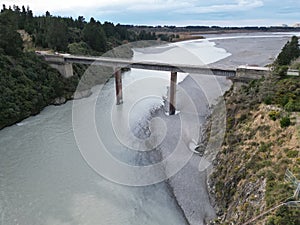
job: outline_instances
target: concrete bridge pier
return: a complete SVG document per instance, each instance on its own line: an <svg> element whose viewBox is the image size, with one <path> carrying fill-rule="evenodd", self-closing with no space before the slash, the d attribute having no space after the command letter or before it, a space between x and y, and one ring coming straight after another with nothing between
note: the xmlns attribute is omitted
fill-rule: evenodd
<svg viewBox="0 0 300 225"><path fill-rule="evenodd" d="M52 68L57 69L64 78L69 78L73 76L73 68L72 63L55 64L51 63L50 65Z"/></svg>
<svg viewBox="0 0 300 225"><path fill-rule="evenodd" d="M123 103L122 85L122 76L121 69L117 68L115 70L115 81L116 97L116 104L119 105Z"/></svg>
<svg viewBox="0 0 300 225"><path fill-rule="evenodd" d="M170 86L169 93L169 115L174 115L176 111L176 93L177 77L177 72L171 72Z"/></svg>

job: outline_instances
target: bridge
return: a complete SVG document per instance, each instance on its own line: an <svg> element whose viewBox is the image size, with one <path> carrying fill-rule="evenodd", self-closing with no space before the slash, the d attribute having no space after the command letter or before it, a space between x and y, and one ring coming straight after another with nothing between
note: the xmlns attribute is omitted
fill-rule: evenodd
<svg viewBox="0 0 300 225"><path fill-rule="evenodd" d="M51 66L59 71L61 75L67 78L73 76L73 70L72 63L111 67L114 69L116 93L116 104L123 104L122 89L122 80L121 69L125 68L130 69L130 68L160 71L166 71L170 72L170 76L169 107L169 114L174 115L176 110L175 106L176 102L176 93L177 73L179 72L197 74L202 75L221 76L237 80L258 79L269 74L270 70L268 68L260 67L241 67L229 69L217 68L212 68L201 65L172 64L159 62L141 61L136 61L129 59L112 58L102 57L75 56L67 54L41 54L44 58Z"/></svg>

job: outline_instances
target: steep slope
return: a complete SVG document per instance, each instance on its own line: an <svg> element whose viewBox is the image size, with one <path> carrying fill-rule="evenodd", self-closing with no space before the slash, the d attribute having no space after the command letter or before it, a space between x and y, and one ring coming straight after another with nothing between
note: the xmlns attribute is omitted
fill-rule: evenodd
<svg viewBox="0 0 300 225"><path fill-rule="evenodd" d="M222 150L218 156L215 171L211 176L210 187L215 197L215 203L218 210L219 217L216 222L219 224L242 224L269 209L291 199L294 193L295 189L292 185L284 180L286 170L289 169L299 180L300 176L300 112L288 112L278 105L267 105L263 102L270 103L269 97L273 90L287 90L282 93L272 94L272 98L281 99L287 93L293 94L295 99L299 98L300 77L290 78L292 77L276 78L273 77L269 79L253 82L249 85L227 93L226 99L227 105L227 133ZM283 206L257 219L253 224L300 224L300 210L296 208L290 208ZM284 122L290 120L290 125Z"/></svg>

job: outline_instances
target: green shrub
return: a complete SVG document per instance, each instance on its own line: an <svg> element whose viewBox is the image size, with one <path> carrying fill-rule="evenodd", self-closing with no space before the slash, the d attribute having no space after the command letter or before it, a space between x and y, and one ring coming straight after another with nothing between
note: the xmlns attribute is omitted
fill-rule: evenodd
<svg viewBox="0 0 300 225"><path fill-rule="evenodd" d="M295 177L299 177L300 175L300 167L297 165L296 165L292 168L292 172L297 176Z"/></svg>
<svg viewBox="0 0 300 225"><path fill-rule="evenodd" d="M295 107L295 102L294 101L290 99L286 105L284 107L285 110L289 112L290 112L294 111Z"/></svg>
<svg viewBox="0 0 300 225"><path fill-rule="evenodd" d="M241 122L247 119L247 114L242 114L239 119L239 122Z"/></svg>
<svg viewBox="0 0 300 225"><path fill-rule="evenodd" d="M273 182L276 178L276 176L271 170L267 170L265 174L265 175L268 180L268 181L272 181L273 179Z"/></svg>
<svg viewBox="0 0 300 225"><path fill-rule="evenodd" d="M260 161L262 162L258 163L258 168L261 168L259 169L263 168L268 167L272 165L272 162L269 160L263 160L265 161Z"/></svg>
<svg viewBox="0 0 300 225"><path fill-rule="evenodd" d="M277 210L275 215L276 217L275 221L275 225L297 225L300 223L299 210L298 208L290 208L287 206L282 206Z"/></svg>
<svg viewBox="0 0 300 225"><path fill-rule="evenodd" d="M276 222L276 217L274 216L270 216L268 219L267 223L265 224L268 225L275 225L276 224L275 220Z"/></svg>
<svg viewBox="0 0 300 225"><path fill-rule="evenodd" d="M276 75L278 75L282 77L287 75L287 72L289 68L289 67L285 65L283 66L279 66L274 70L276 71L274 71Z"/></svg>
<svg viewBox="0 0 300 225"><path fill-rule="evenodd" d="M276 121L280 116L280 112L276 111L270 111L269 114L270 119L273 119L271 120Z"/></svg>
<svg viewBox="0 0 300 225"><path fill-rule="evenodd" d="M268 143L262 142L260 143L259 152L266 152L271 148L269 147L273 144L272 143Z"/></svg>
<svg viewBox="0 0 300 225"><path fill-rule="evenodd" d="M283 117L282 119L281 117L280 124L282 128L283 128L287 127L291 125L291 122L289 117Z"/></svg>
<svg viewBox="0 0 300 225"><path fill-rule="evenodd" d="M273 101L273 98L272 97L268 95L269 96L264 97L263 99L263 103L265 103L267 105L271 105Z"/></svg>
<svg viewBox="0 0 300 225"><path fill-rule="evenodd" d="M290 99L286 105L284 107L286 111L290 112L299 111L300 109L300 103L298 103L294 100L292 100Z"/></svg>
<svg viewBox="0 0 300 225"><path fill-rule="evenodd" d="M290 98L290 93L285 93L287 94L278 94L278 101L280 105L284 107L289 101L291 97Z"/></svg>
<svg viewBox="0 0 300 225"><path fill-rule="evenodd" d="M299 153L299 151L297 150L291 150L287 152L287 156L290 158L294 158L298 157Z"/></svg>

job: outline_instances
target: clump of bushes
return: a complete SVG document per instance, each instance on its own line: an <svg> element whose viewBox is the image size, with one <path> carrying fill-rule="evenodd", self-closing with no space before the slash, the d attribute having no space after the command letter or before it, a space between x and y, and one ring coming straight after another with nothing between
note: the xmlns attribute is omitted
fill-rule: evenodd
<svg viewBox="0 0 300 225"><path fill-rule="evenodd" d="M272 97L269 95L267 95L267 96L263 98L263 103L265 103L267 105L271 105L272 103Z"/></svg>
<svg viewBox="0 0 300 225"><path fill-rule="evenodd" d="M269 114L270 120L271 118L274 122L275 121L279 118L280 118L280 112L278 111L273 111L275 110L269 112Z"/></svg>
<svg viewBox="0 0 300 225"><path fill-rule="evenodd" d="M289 117L290 116L286 116L282 118L281 117L280 124L282 128L283 128L287 127L291 125L291 121Z"/></svg>
<svg viewBox="0 0 300 225"><path fill-rule="evenodd" d="M288 72L289 67L285 65L281 66L277 66L275 70L274 69L274 73L280 76L281 77L286 76L287 74L287 70Z"/></svg>
<svg viewBox="0 0 300 225"><path fill-rule="evenodd" d="M286 156L290 158L294 158L298 157L299 153L297 150L289 150L286 154L288 155Z"/></svg>
<svg viewBox="0 0 300 225"><path fill-rule="evenodd" d="M263 86L263 90L261 91L268 92L265 96L262 96L262 102L266 104L266 105L270 105L272 104L280 106L289 112L296 112L300 111L300 77L286 77L286 78L278 80L272 81L272 85L266 84L262 84Z"/></svg>
<svg viewBox="0 0 300 225"><path fill-rule="evenodd" d="M275 215L274 215L270 217L269 218L266 224L269 225L280 225L284 224L289 225L296 225L300 223L299 214L299 209L286 206L282 206L276 211Z"/></svg>
<svg viewBox="0 0 300 225"><path fill-rule="evenodd" d="M298 111L299 111L300 107L300 103L295 101L296 100L290 99L284 107L285 110L289 112Z"/></svg>
<svg viewBox="0 0 300 225"><path fill-rule="evenodd" d="M273 77L274 81L272 86L268 85L263 93L267 93L265 97L263 97L263 102L268 105L272 104L276 104L282 106L285 110L289 112L293 112L300 111L300 77L286 77L287 72L289 67L295 69L299 69L300 61L300 51L298 41L298 37L293 36L291 40L287 42L278 56L273 65L274 69L273 74L279 76L280 78ZM273 121L276 117L272 117Z"/></svg>
<svg viewBox="0 0 300 225"><path fill-rule="evenodd" d="M284 66L286 66L290 64L293 60L297 59L300 55L300 51L298 42L298 38L297 36L293 36L290 42L289 40L282 49L282 50L279 54L275 62L275 64L283 68L284 70Z"/></svg>
<svg viewBox="0 0 300 225"><path fill-rule="evenodd" d="M272 143L269 143L261 142L259 148L259 152L267 152L269 150L272 145Z"/></svg>

